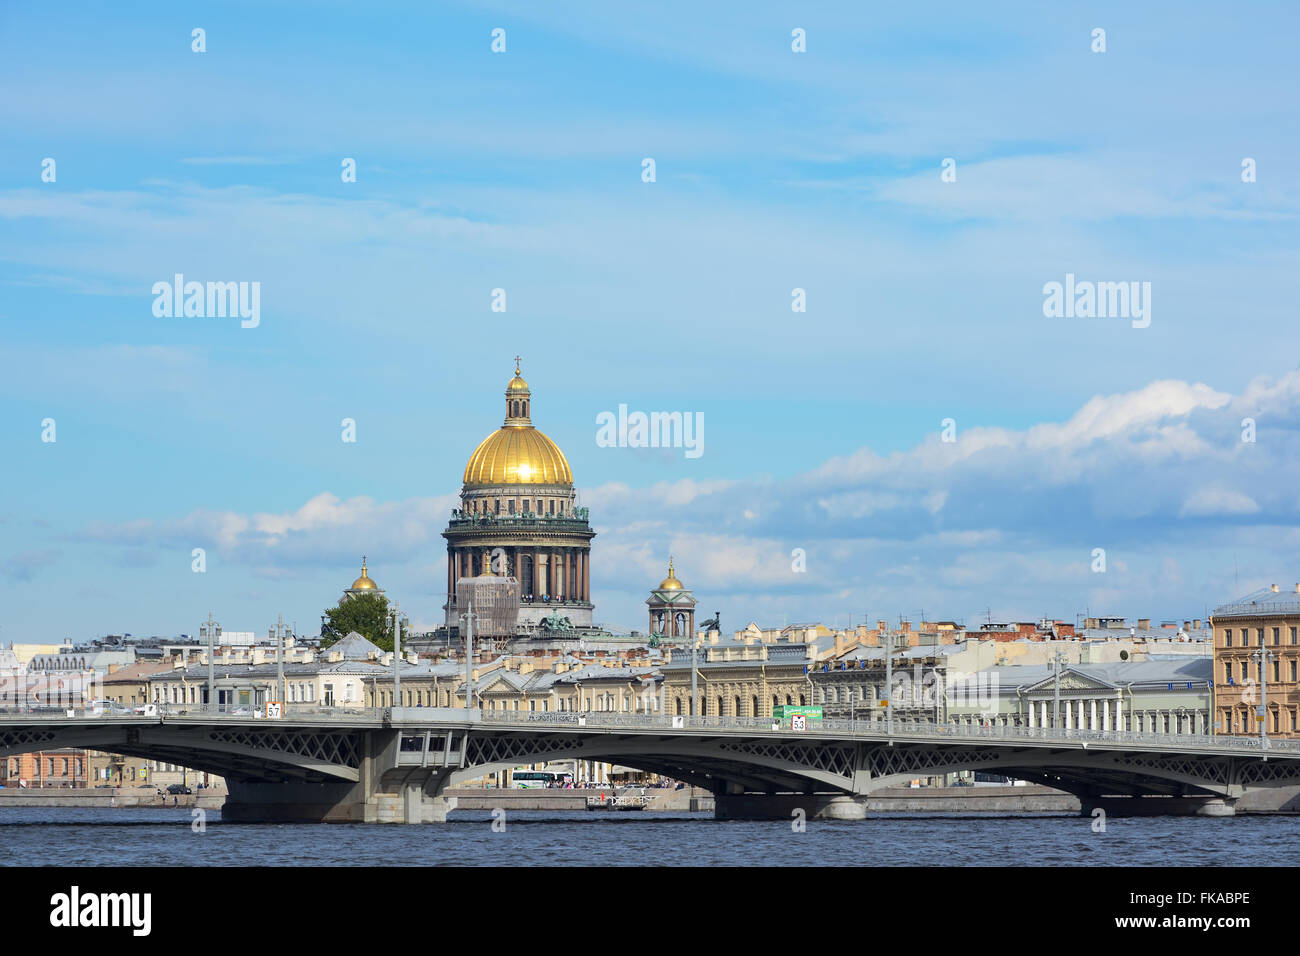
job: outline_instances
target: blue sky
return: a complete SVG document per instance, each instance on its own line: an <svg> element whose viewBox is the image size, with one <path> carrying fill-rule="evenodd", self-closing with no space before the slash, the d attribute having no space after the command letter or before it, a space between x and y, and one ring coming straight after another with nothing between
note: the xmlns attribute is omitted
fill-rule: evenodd
<svg viewBox="0 0 1300 956"><path fill-rule="evenodd" d="M534 419L566 451L598 532L592 569L598 620L635 628L669 553L703 604L731 623L915 616L962 619L1121 614L1182 619L1264 583L1295 584L1299 402L1294 294L1299 199L1290 43L1300 16L1289 4L1246 4L1229 17L1211 5L1005 4L887 10L851 4L258 4L0 9L0 591L0 641L193 631L210 607L230 630L265 629L279 611L308 630L354 576L360 554L417 623L436 623L445 571L442 530L468 454L498 423L515 353L534 391ZM261 282L261 323L153 316L151 286L180 272L192 279ZM597 447L595 417L619 407L704 413L705 454ZM1150 281L1153 321L1044 318L1042 286L1070 274L1098 281ZM208 572L191 573L191 548L208 549ZM358 421L358 442L340 442L342 418ZM807 290L807 313L791 313L794 287ZM507 290L507 312L490 311L492 289ZM56 419L57 442L41 443L42 419ZM343 158L357 160L357 182L340 181ZM793 28L807 31L807 53L791 52ZM1257 420L1256 442L1241 442L1242 418ZM955 419L957 442L940 442L942 419ZM206 30L206 53L191 52L192 28ZM940 181L944 158L957 160L957 182ZM1093 28L1106 29L1106 53L1091 52ZM1244 157L1256 160L1257 182L1241 182ZM656 182L641 182L643 158L656 159ZM1106 573L1090 570L1096 547L1107 549ZM41 182L43 158L56 160L56 182ZM504 55L489 48L496 27L507 31ZM792 549L804 548L808 571L792 571Z"/></svg>

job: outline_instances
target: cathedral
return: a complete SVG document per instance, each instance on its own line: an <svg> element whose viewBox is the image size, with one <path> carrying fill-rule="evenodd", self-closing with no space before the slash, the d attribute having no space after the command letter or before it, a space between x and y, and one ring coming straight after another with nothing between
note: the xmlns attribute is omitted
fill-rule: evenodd
<svg viewBox="0 0 1300 956"><path fill-rule="evenodd" d="M451 632L459 631L463 609L457 606L457 581L493 574L518 581L519 594L518 630L522 634L563 631L590 631L593 626L589 561L593 532L588 522L587 509L578 506L571 468L561 449L532 423L531 392L516 360L515 374L505 389L505 416L502 426L485 438L471 454L465 468L459 508L454 510L445 532L448 559L445 627Z"/></svg>

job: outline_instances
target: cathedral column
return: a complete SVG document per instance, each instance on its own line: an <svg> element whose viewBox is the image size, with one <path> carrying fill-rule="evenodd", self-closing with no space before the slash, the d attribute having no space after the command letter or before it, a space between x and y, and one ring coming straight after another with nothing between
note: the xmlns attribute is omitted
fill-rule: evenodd
<svg viewBox="0 0 1300 956"><path fill-rule="evenodd" d="M590 602L590 578L589 553L584 551L583 554L583 600Z"/></svg>

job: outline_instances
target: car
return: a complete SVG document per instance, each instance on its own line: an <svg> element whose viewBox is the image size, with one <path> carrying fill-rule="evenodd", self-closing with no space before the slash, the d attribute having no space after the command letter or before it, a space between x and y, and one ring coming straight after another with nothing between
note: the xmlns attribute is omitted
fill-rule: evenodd
<svg viewBox="0 0 1300 956"><path fill-rule="evenodd" d="M253 712L249 707L239 707L229 712L233 716L252 716Z"/></svg>
<svg viewBox="0 0 1300 956"><path fill-rule="evenodd" d="M183 794L188 795L192 794L192 789L184 784L176 783L170 785L166 788L169 795Z"/></svg>
<svg viewBox="0 0 1300 956"><path fill-rule="evenodd" d="M117 716L130 715L134 713L132 709L114 701L104 700L96 700L91 702L87 705L86 709L97 715L100 714L107 716Z"/></svg>

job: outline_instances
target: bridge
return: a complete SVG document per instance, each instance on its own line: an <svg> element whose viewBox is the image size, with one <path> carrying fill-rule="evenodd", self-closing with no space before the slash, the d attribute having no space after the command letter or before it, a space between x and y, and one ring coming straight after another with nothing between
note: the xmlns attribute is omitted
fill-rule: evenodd
<svg viewBox="0 0 1300 956"><path fill-rule="evenodd" d="M1238 801L1251 790L1300 786L1300 742L1238 737L924 724L886 728L882 722L808 721L803 731L769 718L668 716L595 712L502 712L444 708L334 708L290 704L279 719L224 713L196 705L152 715L108 716L78 711L43 714L0 712L0 758L44 748L89 748L173 763L222 775L230 788L222 818L236 821L443 822L454 807L445 790L498 770L536 763L574 759L617 763L674 778L712 791L719 819L789 819L797 808L811 818L863 819L865 797L876 790L958 771L982 771L1039 783L1077 795L1086 815L1098 806L1115 815L1162 814L1233 815Z"/></svg>

